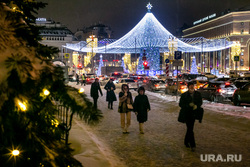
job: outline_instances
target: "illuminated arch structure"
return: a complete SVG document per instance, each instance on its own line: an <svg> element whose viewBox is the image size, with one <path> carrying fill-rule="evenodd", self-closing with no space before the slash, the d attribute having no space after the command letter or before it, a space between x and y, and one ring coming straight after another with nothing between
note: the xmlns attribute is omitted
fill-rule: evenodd
<svg viewBox="0 0 250 167"><path fill-rule="evenodd" d="M232 46L234 44L231 42L226 40L225 38L221 39L206 39L202 37L195 38L179 39L175 38L169 31L165 29L162 25L151 12L152 5L150 3L147 5L148 11L146 14L136 26L130 31L120 39L115 41L113 39L112 41L104 40L99 42L98 47L94 48L94 53L140 53L139 64L142 64L141 59L143 51L146 50L147 54L147 59L151 70L160 70L159 62L160 60L160 53L169 52L169 42L175 39L178 51L187 52L208 52L221 50L226 49ZM67 43L65 47L72 50L82 52L91 52L90 48L86 47L86 45L82 42L75 44L71 44ZM138 65L138 71L143 69ZM107 45L105 44L110 43Z"/></svg>

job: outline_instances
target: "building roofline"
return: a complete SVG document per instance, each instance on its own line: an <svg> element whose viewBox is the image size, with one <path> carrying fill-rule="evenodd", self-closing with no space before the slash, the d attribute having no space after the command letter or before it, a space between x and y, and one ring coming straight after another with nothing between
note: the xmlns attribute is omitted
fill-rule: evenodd
<svg viewBox="0 0 250 167"><path fill-rule="evenodd" d="M184 30L183 31L183 32L188 31L192 29L196 28L200 26L202 26L206 24L210 23L216 20L223 19L221 18L227 17L231 15L242 13L249 13L250 15L250 11L238 11L234 12L231 12L222 16L220 16L216 18L210 20L199 24L192 27L188 28Z"/></svg>

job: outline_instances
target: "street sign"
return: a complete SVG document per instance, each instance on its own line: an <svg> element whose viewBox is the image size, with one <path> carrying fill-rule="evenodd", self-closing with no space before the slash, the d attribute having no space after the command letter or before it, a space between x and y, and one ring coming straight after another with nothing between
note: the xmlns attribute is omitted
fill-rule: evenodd
<svg viewBox="0 0 250 167"><path fill-rule="evenodd" d="M174 58L178 60L181 59L182 53L181 51L175 51L175 53Z"/></svg>
<svg viewBox="0 0 250 167"><path fill-rule="evenodd" d="M183 66L183 61L181 60L174 60L173 62L173 66Z"/></svg>
<svg viewBox="0 0 250 167"><path fill-rule="evenodd" d="M169 59L165 59L165 63L169 63Z"/></svg>
<svg viewBox="0 0 250 167"><path fill-rule="evenodd" d="M70 54L68 53L64 53L64 57L67 58L69 58Z"/></svg>
<svg viewBox="0 0 250 167"><path fill-rule="evenodd" d="M234 61L239 61L239 56L234 56Z"/></svg>

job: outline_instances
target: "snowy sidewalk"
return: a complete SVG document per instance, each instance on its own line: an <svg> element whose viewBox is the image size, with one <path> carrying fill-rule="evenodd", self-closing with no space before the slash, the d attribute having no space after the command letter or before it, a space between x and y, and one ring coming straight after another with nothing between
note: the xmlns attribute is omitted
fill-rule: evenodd
<svg viewBox="0 0 250 167"><path fill-rule="evenodd" d="M91 132L91 130L88 125L85 124L84 121L76 117L74 117L73 121L72 128L70 131L69 139L69 143L71 143L71 148L75 149L74 150L73 154L76 159L80 162L81 162L84 167L126 167L112 151L101 141ZM70 83L69 85L78 88L82 87L79 85L75 85L75 83ZM84 87L85 88L88 93L90 87L89 85Z"/></svg>

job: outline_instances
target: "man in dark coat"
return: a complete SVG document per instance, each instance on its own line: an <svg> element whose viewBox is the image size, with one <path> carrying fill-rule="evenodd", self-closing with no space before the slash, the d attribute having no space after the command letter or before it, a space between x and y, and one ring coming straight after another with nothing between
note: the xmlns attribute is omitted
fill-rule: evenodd
<svg viewBox="0 0 250 167"><path fill-rule="evenodd" d="M102 97L103 95L102 91L100 87L99 80L100 79L96 78L94 83L91 84L91 92L90 90L91 94L92 99L93 97L94 104L94 108L97 109L97 100L99 96L98 91L98 89Z"/></svg>
<svg viewBox="0 0 250 167"><path fill-rule="evenodd" d="M107 90L106 99L107 102L108 100L108 108L113 109L113 101L116 101L117 99L115 94L114 91L116 88L114 84L112 79L110 79L108 83L105 85L104 89Z"/></svg>
<svg viewBox="0 0 250 167"><path fill-rule="evenodd" d="M191 147L191 150L194 151L196 146L193 129L194 128L195 116L196 112L200 110L201 108L202 102L202 98L200 93L194 90L194 84L191 82L189 82L188 85L188 91L182 94L180 99L179 106L180 106L183 113L184 120L185 124L186 122L187 130L184 142L185 146L189 148ZM201 123L201 120L200 121Z"/></svg>
<svg viewBox="0 0 250 167"><path fill-rule="evenodd" d="M134 111L137 116L137 120L139 123L139 130L141 134L145 134L144 133L143 127L145 121L146 122L148 118L148 113L150 109L150 104L148 98L145 94L145 90L144 87L140 87L138 90L139 95L135 97L134 103L133 106Z"/></svg>

